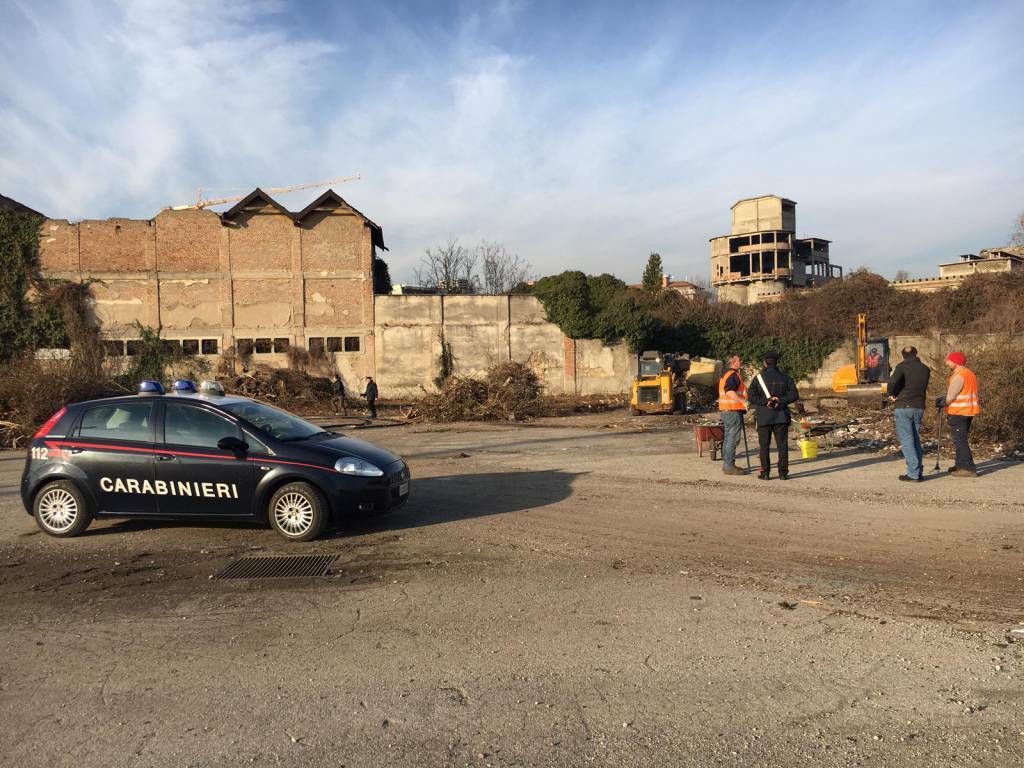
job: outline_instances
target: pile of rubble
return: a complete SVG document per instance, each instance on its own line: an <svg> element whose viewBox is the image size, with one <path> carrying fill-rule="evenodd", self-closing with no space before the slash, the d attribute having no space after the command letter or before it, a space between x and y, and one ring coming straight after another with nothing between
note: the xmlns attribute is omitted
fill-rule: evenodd
<svg viewBox="0 0 1024 768"><path fill-rule="evenodd" d="M545 404L541 394L541 386L535 372L527 366L517 362L505 362L487 369L484 377L452 376L445 380L440 391L426 395L417 406L416 414L430 421L442 422L484 420L519 421L542 415L545 409Z"/></svg>
<svg viewBox="0 0 1024 768"><path fill-rule="evenodd" d="M246 369L240 374L221 379L221 383L227 393L250 397L276 405L287 410L303 413L329 412L331 406L332 386L328 378L314 376L297 370L258 367L251 369Z"/></svg>

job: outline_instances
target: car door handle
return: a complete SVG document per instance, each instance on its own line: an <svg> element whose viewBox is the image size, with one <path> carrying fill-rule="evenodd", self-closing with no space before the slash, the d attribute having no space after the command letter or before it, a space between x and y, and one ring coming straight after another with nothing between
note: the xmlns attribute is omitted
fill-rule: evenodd
<svg viewBox="0 0 1024 768"><path fill-rule="evenodd" d="M72 454L79 454L81 453L85 450L81 448L70 448L69 451Z"/></svg>
<svg viewBox="0 0 1024 768"><path fill-rule="evenodd" d="M156 454L156 459L159 461L171 461L175 459L175 456L168 454Z"/></svg>

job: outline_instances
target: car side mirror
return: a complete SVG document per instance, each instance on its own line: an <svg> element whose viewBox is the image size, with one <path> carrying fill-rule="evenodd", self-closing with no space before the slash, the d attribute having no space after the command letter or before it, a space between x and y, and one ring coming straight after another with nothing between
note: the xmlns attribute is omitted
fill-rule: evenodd
<svg viewBox="0 0 1024 768"><path fill-rule="evenodd" d="M220 450L233 452L234 453L242 453L246 451L248 447L247 443L235 436L227 436L222 438L218 441L217 446Z"/></svg>

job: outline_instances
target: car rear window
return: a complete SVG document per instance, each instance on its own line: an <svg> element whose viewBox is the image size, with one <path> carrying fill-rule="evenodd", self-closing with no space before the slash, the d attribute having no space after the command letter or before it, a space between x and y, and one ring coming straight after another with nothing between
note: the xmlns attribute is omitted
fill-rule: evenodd
<svg viewBox="0 0 1024 768"><path fill-rule="evenodd" d="M172 444L216 448L219 440L224 437L239 437L239 429L233 422L206 409L178 403L167 403L164 421L165 443Z"/></svg>
<svg viewBox="0 0 1024 768"><path fill-rule="evenodd" d="M126 440L130 441L151 442L153 438L152 419L152 403L146 402L127 403L104 405L91 408L83 414L79 432L81 438Z"/></svg>

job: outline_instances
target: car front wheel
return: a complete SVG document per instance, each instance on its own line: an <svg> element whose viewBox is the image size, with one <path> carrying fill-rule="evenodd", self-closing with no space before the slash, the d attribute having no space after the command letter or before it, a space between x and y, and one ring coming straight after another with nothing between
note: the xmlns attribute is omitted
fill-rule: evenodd
<svg viewBox="0 0 1024 768"><path fill-rule="evenodd" d="M82 494L74 484L65 480L50 482L36 496L33 503L33 514L40 529L51 536L60 537L72 537L81 534L89 525L92 517Z"/></svg>
<svg viewBox="0 0 1024 768"><path fill-rule="evenodd" d="M307 483L297 482L284 485L274 493L269 502L268 517L272 528L286 539L293 541L310 541L318 537L323 531L326 525L328 514L326 502L317 489Z"/></svg>

